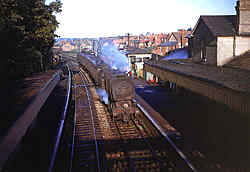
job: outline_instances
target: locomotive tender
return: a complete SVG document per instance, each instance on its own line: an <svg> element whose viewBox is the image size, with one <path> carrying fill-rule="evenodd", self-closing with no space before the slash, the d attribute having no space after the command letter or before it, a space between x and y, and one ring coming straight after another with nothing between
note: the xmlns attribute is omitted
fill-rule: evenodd
<svg viewBox="0 0 250 172"><path fill-rule="evenodd" d="M109 67L99 58L93 55L85 53L80 53L77 58L80 64L89 74L97 86L101 88L106 90L108 97L109 102L107 106L114 120L121 120L127 122L132 119L135 113L135 108L136 106L133 100L135 96L135 89L132 80L128 77L126 73L120 72L117 70L113 70Z"/></svg>

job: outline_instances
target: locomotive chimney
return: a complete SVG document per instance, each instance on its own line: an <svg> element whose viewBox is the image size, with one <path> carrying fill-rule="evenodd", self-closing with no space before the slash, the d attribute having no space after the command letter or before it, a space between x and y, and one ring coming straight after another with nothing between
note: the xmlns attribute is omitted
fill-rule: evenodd
<svg viewBox="0 0 250 172"><path fill-rule="evenodd" d="M235 8L236 10L237 19L236 24L236 29L239 35L246 36L250 36L250 0L238 0Z"/></svg>

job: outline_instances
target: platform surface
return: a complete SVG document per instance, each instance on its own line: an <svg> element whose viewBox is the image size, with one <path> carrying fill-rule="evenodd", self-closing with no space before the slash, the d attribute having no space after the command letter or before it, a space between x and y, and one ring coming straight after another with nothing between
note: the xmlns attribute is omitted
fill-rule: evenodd
<svg viewBox="0 0 250 172"><path fill-rule="evenodd" d="M189 76L205 81L229 88L237 91L250 93L250 71L239 69L227 67L220 67L212 66L204 64L200 64L192 62L190 59L185 59L181 60L169 60L167 61L163 60L155 62L148 62L145 64L155 67L167 70L187 76Z"/></svg>

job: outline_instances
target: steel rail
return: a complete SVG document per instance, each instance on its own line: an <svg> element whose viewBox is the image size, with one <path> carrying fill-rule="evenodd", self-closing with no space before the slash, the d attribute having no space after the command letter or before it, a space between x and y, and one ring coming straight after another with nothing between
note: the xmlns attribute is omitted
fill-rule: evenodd
<svg viewBox="0 0 250 172"><path fill-rule="evenodd" d="M75 140L76 126L76 103L75 101L74 112L74 117L73 130L72 143L70 159L70 163L69 172L72 172L73 168L74 151L75 144ZM76 97L77 91L75 90L77 90L75 87L74 92L74 96L76 102Z"/></svg>
<svg viewBox="0 0 250 172"><path fill-rule="evenodd" d="M20 142L22 138L26 133L28 129L28 128L36 117L41 108L49 96L52 91L58 83L60 79L60 77L59 72L56 72L52 77L39 91L32 99L31 103L29 104L23 113L15 122L9 130L3 139L0 144L0 150L1 154L0 159L0 172L11 155L16 149Z"/></svg>
<svg viewBox="0 0 250 172"><path fill-rule="evenodd" d="M198 172L195 168L190 162L186 156L184 154L176 145L170 138L166 133L166 132L163 131L162 127L157 124L156 122L151 116L140 104L136 103L136 104L139 108L152 123L164 137L176 151L181 157L185 162L194 172Z"/></svg>
<svg viewBox="0 0 250 172"><path fill-rule="evenodd" d="M68 76L68 89L66 101L64 109L62 116L62 118L60 122L59 130L57 135L56 140L54 147L53 152L50 163L49 167L48 172L52 172L53 168L54 168L55 160L58 149L62 134L65 120L67 114L69 101L71 92L71 82L72 84L71 78L71 74L68 64L67 66L69 78Z"/></svg>
<svg viewBox="0 0 250 172"><path fill-rule="evenodd" d="M152 146L147 139L143 136L142 132L139 128L135 121L133 119L132 121L133 123L139 132L139 133L141 137L141 139L142 137L144 141L151 151L154 157L160 164L161 169L163 169L163 163L162 165L163 161L157 156L157 154ZM144 126L141 125L141 126L145 131L145 132L149 133L145 130Z"/></svg>
<svg viewBox="0 0 250 172"><path fill-rule="evenodd" d="M100 162L99 153L97 140L95 127L94 124L93 112L90 102L90 98L88 88L85 86L86 94L87 94L88 101L90 112L92 124L92 129L93 127L95 141L96 149L96 156L97 160L98 172L100 172L101 171L100 166ZM83 77L85 77L86 81L87 79L83 72L81 70L80 74L81 72L80 76L82 77L82 81L84 85L86 85L85 81L84 81Z"/></svg>

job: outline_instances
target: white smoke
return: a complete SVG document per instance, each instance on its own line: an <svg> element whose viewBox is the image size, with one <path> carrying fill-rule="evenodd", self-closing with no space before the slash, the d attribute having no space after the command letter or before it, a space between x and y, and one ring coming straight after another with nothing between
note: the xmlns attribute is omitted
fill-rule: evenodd
<svg viewBox="0 0 250 172"><path fill-rule="evenodd" d="M106 104L106 105L109 104L108 96L107 92L103 89L98 88L97 90L96 90L99 96L100 100Z"/></svg>
<svg viewBox="0 0 250 172"><path fill-rule="evenodd" d="M125 54L121 53L115 45L114 45L112 40L101 38L99 41L99 55L102 60L112 69L121 71L122 72L128 72L130 68L130 66L128 60L128 59Z"/></svg>

